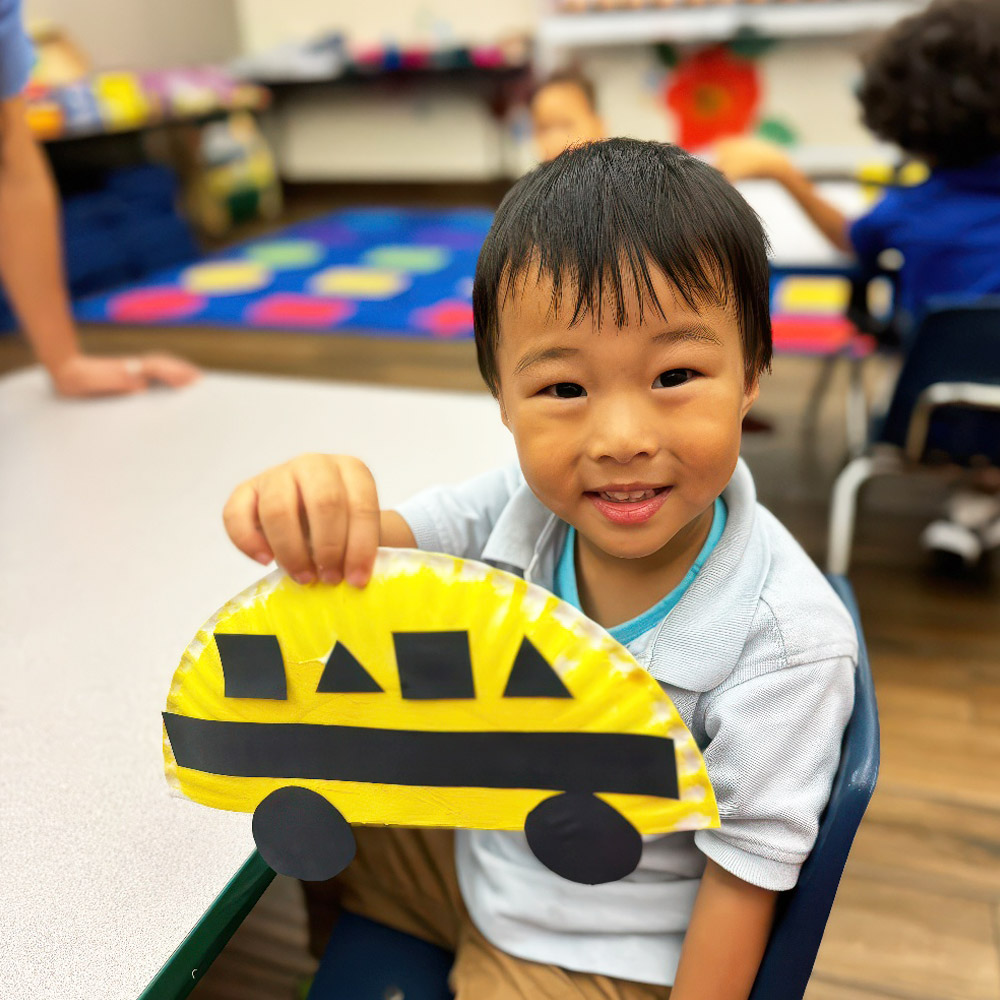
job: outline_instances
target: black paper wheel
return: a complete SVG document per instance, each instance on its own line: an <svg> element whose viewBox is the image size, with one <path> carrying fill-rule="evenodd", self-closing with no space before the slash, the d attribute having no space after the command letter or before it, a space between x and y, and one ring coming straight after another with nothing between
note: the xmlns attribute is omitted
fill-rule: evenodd
<svg viewBox="0 0 1000 1000"><path fill-rule="evenodd" d="M301 787L289 786L270 793L257 807L253 815L252 830L257 848L265 862L278 873L307 881L324 881L337 875L349 865L355 855L356 845L351 826L339 811L318 793Z"/></svg>
<svg viewBox="0 0 1000 1000"><path fill-rule="evenodd" d="M640 860L643 842L640 834L630 822L609 804L591 794L577 792L558 794L543 801L528 814L524 829L530 848L538 860L553 872L570 881L586 884L599 884L619 880L634 871Z"/></svg>

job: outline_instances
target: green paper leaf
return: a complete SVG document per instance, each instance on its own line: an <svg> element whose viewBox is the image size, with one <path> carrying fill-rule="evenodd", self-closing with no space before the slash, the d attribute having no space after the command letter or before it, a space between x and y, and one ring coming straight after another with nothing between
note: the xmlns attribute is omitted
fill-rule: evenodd
<svg viewBox="0 0 1000 1000"><path fill-rule="evenodd" d="M672 69L676 67L680 61L680 57L676 47L667 43L659 43L653 46L658 60L663 66Z"/></svg>
<svg viewBox="0 0 1000 1000"><path fill-rule="evenodd" d="M758 59L777 45L777 40L760 35L751 29L743 29L728 43L728 47L733 54L739 57L750 60Z"/></svg>
<svg viewBox="0 0 1000 1000"><path fill-rule="evenodd" d="M754 131L757 136L779 145L788 147L796 145L799 140L798 134L790 125L778 118L767 118L760 121Z"/></svg>

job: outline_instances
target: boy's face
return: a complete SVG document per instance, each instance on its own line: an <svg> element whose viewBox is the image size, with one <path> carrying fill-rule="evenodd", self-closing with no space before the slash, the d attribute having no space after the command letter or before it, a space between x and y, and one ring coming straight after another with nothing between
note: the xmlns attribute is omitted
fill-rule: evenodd
<svg viewBox="0 0 1000 1000"><path fill-rule="evenodd" d="M603 124L589 103L586 96L580 87L570 82L551 84L542 88L535 96L531 106L534 136L540 159L544 161L552 160L572 144L603 139Z"/></svg>
<svg viewBox="0 0 1000 1000"><path fill-rule="evenodd" d="M570 327L572 288L565 291L563 308L557 315L551 308L551 280L520 280L502 312L497 360L502 418L514 437L523 474L536 496L553 512L577 529L581 542L600 558L669 560L672 551L685 548L730 479L739 455L742 419L758 395L757 383L747 389L739 325L731 310L709 304L694 312L660 273L653 271L653 285L667 318L648 304L640 323L635 293L626 296L630 320L619 330L607 315L613 311L606 302L600 327L588 313L578 325Z"/></svg>

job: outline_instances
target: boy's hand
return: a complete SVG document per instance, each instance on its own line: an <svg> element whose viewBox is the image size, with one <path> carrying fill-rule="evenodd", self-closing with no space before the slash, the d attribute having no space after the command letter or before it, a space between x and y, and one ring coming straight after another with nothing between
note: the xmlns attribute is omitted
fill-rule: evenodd
<svg viewBox="0 0 1000 1000"><path fill-rule="evenodd" d="M742 180L760 178L782 180L793 166L792 162L782 148L772 143L754 138L732 138L719 141L714 148L715 166L732 183Z"/></svg>
<svg viewBox="0 0 1000 1000"><path fill-rule="evenodd" d="M341 455L306 454L261 473L237 487L226 504L222 515L228 535L239 550L265 565L273 559L299 583L306 584L318 579L332 584L345 579L354 586L363 586L369 581L380 540L380 511L375 482L369 469L359 459Z"/></svg>

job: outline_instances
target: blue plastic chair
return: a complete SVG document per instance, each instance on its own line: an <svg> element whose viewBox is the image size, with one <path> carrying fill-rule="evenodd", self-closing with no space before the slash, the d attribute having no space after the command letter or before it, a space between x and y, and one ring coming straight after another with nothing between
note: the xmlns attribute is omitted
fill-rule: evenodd
<svg viewBox="0 0 1000 1000"><path fill-rule="evenodd" d="M828 540L827 571L838 576L848 572L859 490L870 478L925 466L944 456L953 464L967 465L984 460L1000 466L1000 297L992 296L965 302L942 302L927 313L908 351L885 417L875 425L867 451L847 464L833 487Z"/></svg>
<svg viewBox="0 0 1000 1000"><path fill-rule="evenodd" d="M855 702L845 733L839 765L813 850L802 868L797 886L780 897L774 926L749 1000L802 1000L854 837L873 793L878 775L880 756L879 724L874 685L855 598L846 577L827 577L853 617L859 638L859 656L855 679Z"/></svg>
<svg viewBox="0 0 1000 1000"><path fill-rule="evenodd" d="M879 768L879 725L873 682L854 597L849 582L840 576L829 580L852 614L858 631L859 649L854 708L845 733L841 759L813 850L802 869L797 887L780 897L775 923L749 1000L802 1000L853 839L873 793ZM449 951L359 916L346 912L338 920L311 987L307 1000L452 1000L447 980L454 956Z"/></svg>

